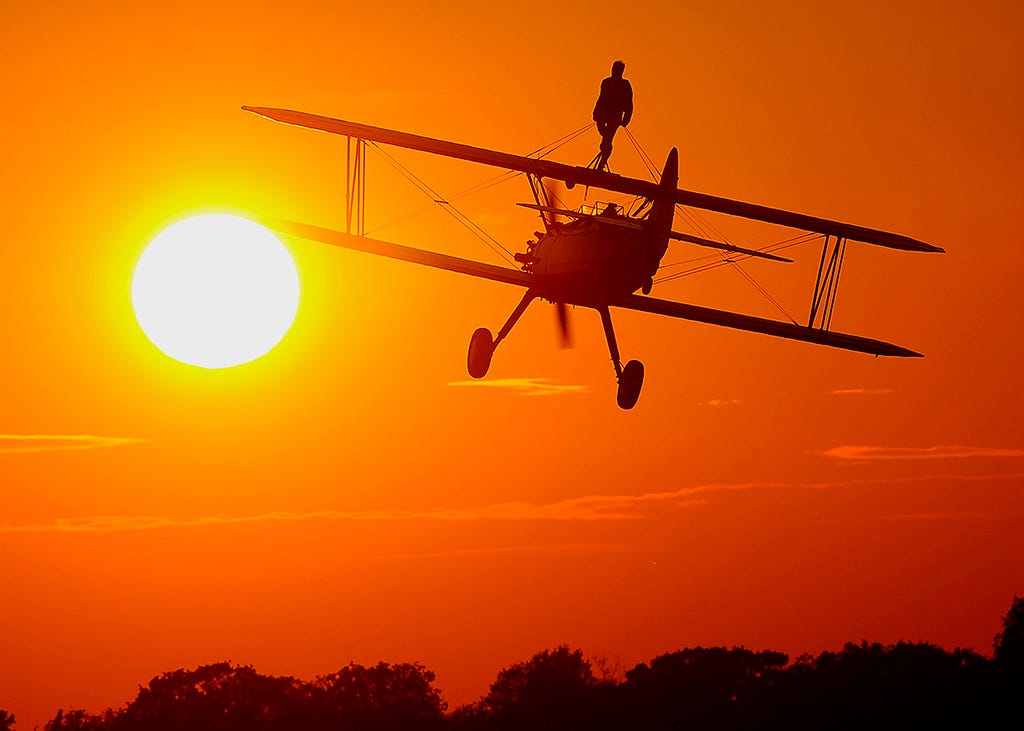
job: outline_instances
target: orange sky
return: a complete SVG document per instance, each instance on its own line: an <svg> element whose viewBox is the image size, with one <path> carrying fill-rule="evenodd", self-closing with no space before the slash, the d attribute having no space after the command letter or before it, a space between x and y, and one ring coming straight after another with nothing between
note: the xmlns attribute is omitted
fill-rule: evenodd
<svg viewBox="0 0 1024 731"><path fill-rule="evenodd" d="M703 643L817 652L851 640L923 640L986 651L1014 594L1024 594L1024 424L1021 419L1020 175L1024 16L1014 3L975 3L970 10L937 10L934 3L829 3L808 14L805 3L544 4L400 3L348 11L322 2L149 5L54 2L8 9L1 27L4 244L0 250L0 486L0 703L28 729L69 705L95 711L127 701L155 673L221 660L255 664L261 672L312 678L351 662L418 661L433 669L451 705L476 699L501 667L563 642L628 666L662 652ZM512 152L527 152L587 124L599 81L621 56L638 104L631 130L656 160L678 145L681 186L895 231L947 248L943 257L850 246L833 327L924 351L925 360L888 360L633 313L613 313L624 358L642 358L648 374L639 406L628 414L614 407L614 381L597 315L575 311L576 349L559 351L551 306L535 303L496 355L487 387L464 387L466 343L475 327L498 328L520 295L511 287L301 242L290 242L304 287L297 321L283 343L259 362L212 372L170 361L146 341L130 310L130 273L147 240L172 218L213 208L342 226L343 141L274 124L239 111L242 104L290 107ZM736 272L724 269L655 287L660 296L773 317L777 314ZM511 204L531 198L520 178L465 202L465 211L514 251L538 228L534 215ZM373 232L378 237L500 264L490 250L436 212ZM818 250L801 246L791 267L758 261L744 266L799 319L807 314ZM370 158L370 230L425 204L380 158ZM448 195L493 176L489 168L395 153ZM766 245L789 234L707 217L744 245ZM585 165L598 147L593 133L554 158ZM617 172L642 176L640 162L620 137L612 163ZM520 378L562 387L536 395ZM665 262L701 254L675 248Z"/></svg>

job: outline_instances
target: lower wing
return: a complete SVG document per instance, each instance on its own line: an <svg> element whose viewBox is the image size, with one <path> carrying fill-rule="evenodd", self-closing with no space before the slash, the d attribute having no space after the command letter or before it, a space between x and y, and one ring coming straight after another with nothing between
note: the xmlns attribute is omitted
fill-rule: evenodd
<svg viewBox="0 0 1024 731"><path fill-rule="evenodd" d="M526 287L536 286L536 278L526 272L474 261L341 232L312 225L285 221L264 219L260 222L269 228L284 234L363 252L506 283Z"/></svg>
<svg viewBox="0 0 1024 731"><path fill-rule="evenodd" d="M620 301L610 304L617 307L673 317L789 339L807 342L880 356L923 357L920 353L883 341L773 320L688 304L632 294Z"/></svg>
<svg viewBox="0 0 1024 731"><path fill-rule="evenodd" d="M684 303L631 294L618 301L607 303L611 306L694 321L880 356L923 357L920 353L882 341ZM264 224L280 233L341 247L528 288L536 288L543 297L543 281L531 274L521 271L349 234L311 225L284 221L264 220Z"/></svg>

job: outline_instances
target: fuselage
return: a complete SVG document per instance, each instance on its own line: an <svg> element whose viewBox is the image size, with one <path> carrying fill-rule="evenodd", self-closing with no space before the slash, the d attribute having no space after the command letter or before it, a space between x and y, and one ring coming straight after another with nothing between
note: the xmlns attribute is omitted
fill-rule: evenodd
<svg viewBox="0 0 1024 731"><path fill-rule="evenodd" d="M646 292L666 250L673 222L678 171L678 152L673 148L668 155L659 186L659 192L653 200L648 216L641 220L615 216L595 216L554 225L533 244L531 270L538 278L539 294L552 301L585 306L606 306L642 288Z"/></svg>
<svg viewBox="0 0 1024 731"><path fill-rule="evenodd" d="M585 306L605 305L640 289L654 276L667 242L667 235L660 236L648 226L633 230L604 221L598 216L555 225L534 244L532 272L538 279L542 296L552 301Z"/></svg>

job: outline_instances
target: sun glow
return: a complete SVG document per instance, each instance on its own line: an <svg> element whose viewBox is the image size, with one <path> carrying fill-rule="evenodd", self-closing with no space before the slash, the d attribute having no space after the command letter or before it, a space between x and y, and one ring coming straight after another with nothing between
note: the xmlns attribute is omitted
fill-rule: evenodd
<svg viewBox="0 0 1024 731"><path fill-rule="evenodd" d="M142 329L157 348L178 361L211 369L231 367L257 359L271 350L286 335L298 311L299 283L296 265L285 247L270 230L248 219L229 214L208 214L189 218L168 226L150 242L135 268L132 290L133 310Z"/></svg>

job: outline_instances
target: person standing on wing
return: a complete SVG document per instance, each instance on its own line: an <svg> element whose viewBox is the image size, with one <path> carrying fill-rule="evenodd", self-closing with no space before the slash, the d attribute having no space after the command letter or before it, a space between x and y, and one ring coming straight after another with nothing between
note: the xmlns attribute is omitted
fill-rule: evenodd
<svg viewBox="0 0 1024 731"><path fill-rule="evenodd" d="M619 126L625 127L629 124L633 110L633 94L630 82L623 78L625 66L624 61L618 60L612 64L611 76L602 81L600 94L593 111L593 117L602 139L597 170L605 170L612 151L612 141Z"/></svg>

